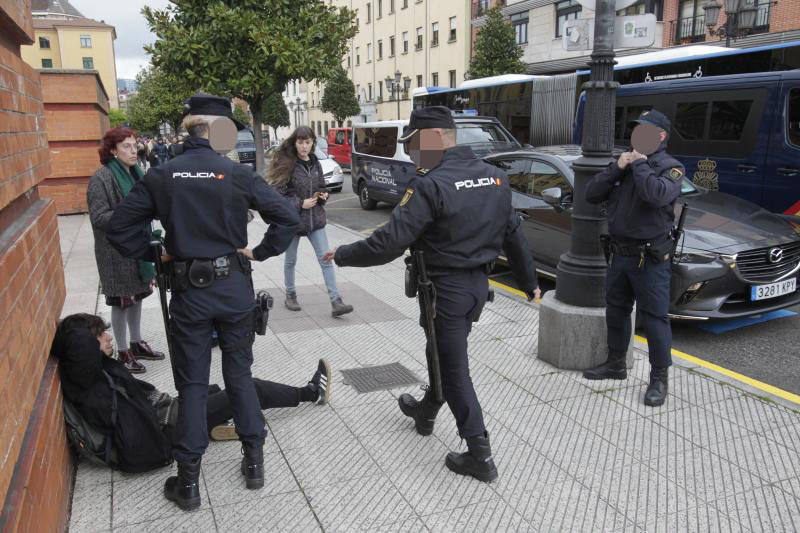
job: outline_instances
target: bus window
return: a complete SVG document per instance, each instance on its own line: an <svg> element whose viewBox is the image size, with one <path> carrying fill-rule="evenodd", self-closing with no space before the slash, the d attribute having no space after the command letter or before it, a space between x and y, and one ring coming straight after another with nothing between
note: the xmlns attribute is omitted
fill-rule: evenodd
<svg viewBox="0 0 800 533"><path fill-rule="evenodd" d="M800 147L800 89L792 89L789 94L788 110L787 117L788 122L787 126L788 140L792 145Z"/></svg>
<svg viewBox="0 0 800 533"><path fill-rule="evenodd" d="M736 101L717 101L712 103L712 109L709 134L709 140L720 141L738 141L741 139L753 102L752 100L738 100Z"/></svg>
<svg viewBox="0 0 800 533"><path fill-rule="evenodd" d="M673 128L680 136L683 140L699 140L703 139L708 105L708 102L685 102L677 104L676 113Z"/></svg>

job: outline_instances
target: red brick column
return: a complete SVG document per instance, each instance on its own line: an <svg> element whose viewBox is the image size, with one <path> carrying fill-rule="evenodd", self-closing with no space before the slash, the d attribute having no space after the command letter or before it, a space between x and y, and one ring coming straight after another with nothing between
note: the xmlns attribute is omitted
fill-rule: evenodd
<svg viewBox="0 0 800 533"><path fill-rule="evenodd" d="M65 290L55 206L52 201L39 198L38 184L50 174L50 166L39 74L21 60L19 46L33 43L30 0L0 0L0 402L3 414L0 418L0 501L3 505L0 517L0 531L59 531L65 528L73 468L64 433L59 382L53 365L45 372L56 321L63 305Z"/></svg>

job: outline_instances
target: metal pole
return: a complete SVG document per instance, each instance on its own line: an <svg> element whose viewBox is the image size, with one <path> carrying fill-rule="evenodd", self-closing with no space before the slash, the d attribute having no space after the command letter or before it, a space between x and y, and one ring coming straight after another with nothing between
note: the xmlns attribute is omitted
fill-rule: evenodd
<svg viewBox="0 0 800 533"><path fill-rule="evenodd" d="M394 85L395 91L395 95L397 107L397 119L400 120L400 87L399 83Z"/></svg>
<svg viewBox="0 0 800 533"><path fill-rule="evenodd" d="M557 269L556 299L566 304L582 307L605 307L605 278L607 265L600 244L600 235L605 231L605 220L599 205L589 204L585 198L588 182L599 172L613 162L612 155L614 131L615 94L618 83L613 80L614 54L613 46L614 40L615 0L598 0L596 5L594 43L590 61L591 71L590 81L582 87L587 93L582 143L582 157L572 164L575 175L573 201L571 245L569 251L561 256Z"/></svg>

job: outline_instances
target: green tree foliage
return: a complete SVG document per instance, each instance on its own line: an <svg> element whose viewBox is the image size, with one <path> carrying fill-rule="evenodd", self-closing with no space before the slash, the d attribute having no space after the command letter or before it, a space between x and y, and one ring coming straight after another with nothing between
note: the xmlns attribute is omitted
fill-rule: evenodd
<svg viewBox="0 0 800 533"><path fill-rule="evenodd" d="M151 66L137 74L138 93L130 98L129 105L129 119L132 126L141 131L158 133L161 123L168 123L177 133L181 123L185 100L196 92L196 87L165 70Z"/></svg>
<svg viewBox="0 0 800 533"><path fill-rule="evenodd" d="M514 29L501 13L499 6L487 11L486 21L477 34L475 46L475 52L471 60L467 76L472 79L505 74L520 73L526 73L525 63L521 59L524 51L516 42Z"/></svg>
<svg viewBox="0 0 800 533"><path fill-rule="evenodd" d="M128 121L128 117L124 111L117 109L110 109L108 115L112 129L122 125Z"/></svg>
<svg viewBox="0 0 800 533"><path fill-rule="evenodd" d="M158 41L146 47L154 63L209 92L242 99L248 103L252 114L257 153L257 170L263 171L262 127L266 100L273 94L279 95L291 79L309 80L327 78L346 52L348 40L356 35L355 12L345 8L338 8L323 0L172 0L171 5L162 11L144 7L143 13Z"/></svg>
<svg viewBox="0 0 800 533"><path fill-rule="evenodd" d="M323 112L331 113L338 122L342 122L349 117L360 114L360 106L357 99L354 85L343 68L338 66L331 77L326 81L324 92L321 102L321 108Z"/></svg>
<svg viewBox="0 0 800 533"><path fill-rule="evenodd" d="M234 106L233 113L233 118L239 121L248 126L252 127L251 119L249 115L245 110L242 105L238 104Z"/></svg>
<svg viewBox="0 0 800 533"><path fill-rule="evenodd" d="M276 130L280 127L287 127L291 125L289 111L282 97L281 93L271 93L265 100L263 106L262 119L264 124L271 127Z"/></svg>

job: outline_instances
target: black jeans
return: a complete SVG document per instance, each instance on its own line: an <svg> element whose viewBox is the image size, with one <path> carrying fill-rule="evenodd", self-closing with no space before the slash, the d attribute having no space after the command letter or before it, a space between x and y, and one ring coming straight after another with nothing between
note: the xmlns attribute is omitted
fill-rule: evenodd
<svg viewBox="0 0 800 533"><path fill-rule="evenodd" d="M283 384L253 378L253 381L261 410L276 408L296 407L300 404L299 393L299 388ZM209 429L227 422L233 417L230 400L226 392L222 390L208 395L207 418L207 425Z"/></svg>
<svg viewBox="0 0 800 533"><path fill-rule="evenodd" d="M650 363L655 367L667 367L671 365L671 327L668 316L671 272L671 261L663 261L656 263L647 258L639 268L640 256L621 256L615 255L607 272L606 285L606 316L609 352L618 354L626 352L632 332L630 319L635 299L647 337Z"/></svg>

